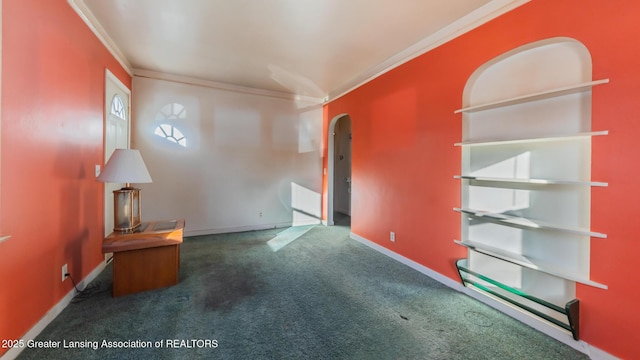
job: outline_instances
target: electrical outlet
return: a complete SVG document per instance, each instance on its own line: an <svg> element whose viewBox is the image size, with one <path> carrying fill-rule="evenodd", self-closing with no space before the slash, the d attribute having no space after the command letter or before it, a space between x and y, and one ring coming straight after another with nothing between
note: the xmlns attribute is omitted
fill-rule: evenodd
<svg viewBox="0 0 640 360"><path fill-rule="evenodd" d="M259 212L259 217L263 217L263 212Z"/></svg>
<svg viewBox="0 0 640 360"><path fill-rule="evenodd" d="M390 240L391 242L395 242L396 238L395 240L395 232L391 231L393 232L390 232Z"/></svg>
<svg viewBox="0 0 640 360"><path fill-rule="evenodd" d="M69 265L66 264L62 265L61 276L62 274L62 281L64 282L67 277L68 271L68 266Z"/></svg>

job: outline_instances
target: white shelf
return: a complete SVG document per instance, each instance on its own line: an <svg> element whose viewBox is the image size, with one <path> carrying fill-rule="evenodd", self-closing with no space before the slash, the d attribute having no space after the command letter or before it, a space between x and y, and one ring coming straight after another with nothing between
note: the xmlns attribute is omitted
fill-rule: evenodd
<svg viewBox="0 0 640 360"><path fill-rule="evenodd" d="M508 226L538 230L551 230L600 238L607 238L606 234L591 231L587 229L574 228L570 228L537 220L513 216L500 213L494 213L485 211L469 209L455 208L452 210L479 218L483 218L489 221L496 222L503 225Z"/></svg>
<svg viewBox="0 0 640 360"><path fill-rule="evenodd" d="M468 112L472 112L485 110L517 104L550 98L570 94L591 90L592 87L597 85L609 83L609 79L603 79L585 83L538 92L521 96L497 101L484 104L476 105L460 109L454 111L454 113Z"/></svg>
<svg viewBox="0 0 640 360"><path fill-rule="evenodd" d="M454 242L477 252L511 263L527 268L546 273L558 277L577 282L587 285L607 290L608 286L591 280L575 273L571 273L564 269L559 268L542 260L529 257L484 244L468 240L461 241L456 239Z"/></svg>
<svg viewBox="0 0 640 360"><path fill-rule="evenodd" d="M588 132L566 135L554 136L530 138L508 139L490 139L474 141L465 141L453 144L456 146L467 146L474 145L478 146L487 145L501 145L523 143L551 141L561 141L572 140L596 136L608 135L608 129L603 131Z"/></svg>
<svg viewBox="0 0 640 360"><path fill-rule="evenodd" d="M579 185L584 186L607 187L609 183L603 182L573 181L567 180L536 179L518 179L510 178L488 177L477 176L455 175L454 178L459 179L477 181L493 182L512 183L520 184L543 185Z"/></svg>

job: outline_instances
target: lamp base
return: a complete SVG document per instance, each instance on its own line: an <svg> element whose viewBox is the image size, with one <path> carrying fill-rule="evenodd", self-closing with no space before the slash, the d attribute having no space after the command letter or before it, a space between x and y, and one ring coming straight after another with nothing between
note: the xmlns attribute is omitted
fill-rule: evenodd
<svg viewBox="0 0 640 360"><path fill-rule="evenodd" d="M131 227L114 227L113 230L114 232L125 233L131 233L136 232L136 230L140 227L141 223L139 224L137 224Z"/></svg>
<svg viewBox="0 0 640 360"><path fill-rule="evenodd" d="M113 191L114 195L114 231L119 232L132 232L141 225L140 206L140 189L129 187L125 187L121 189Z"/></svg>

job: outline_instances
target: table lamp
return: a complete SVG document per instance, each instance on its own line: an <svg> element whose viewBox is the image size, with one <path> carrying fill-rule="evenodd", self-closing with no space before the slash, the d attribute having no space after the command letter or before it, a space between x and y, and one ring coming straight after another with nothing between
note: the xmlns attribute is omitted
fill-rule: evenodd
<svg viewBox="0 0 640 360"><path fill-rule="evenodd" d="M130 183L151 183L152 180L141 156L139 151L135 149L116 149L111 156L105 165L103 170L97 178L97 181L113 183L125 183L124 187L118 190L114 190L114 231L124 232L133 231L141 225L140 208L140 189L132 187Z"/></svg>

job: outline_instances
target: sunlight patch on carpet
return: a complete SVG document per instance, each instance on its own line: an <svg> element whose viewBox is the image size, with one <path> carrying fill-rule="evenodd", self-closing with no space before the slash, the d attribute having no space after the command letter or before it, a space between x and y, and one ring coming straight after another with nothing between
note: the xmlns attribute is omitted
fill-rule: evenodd
<svg viewBox="0 0 640 360"><path fill-rule="evenodd" d="M317 225L306 225L304 226L294 226L287 229L281 232L276 236L267 242L267 243L274 253L281 249L297 239L303 235L311 229Z"/></svg>

